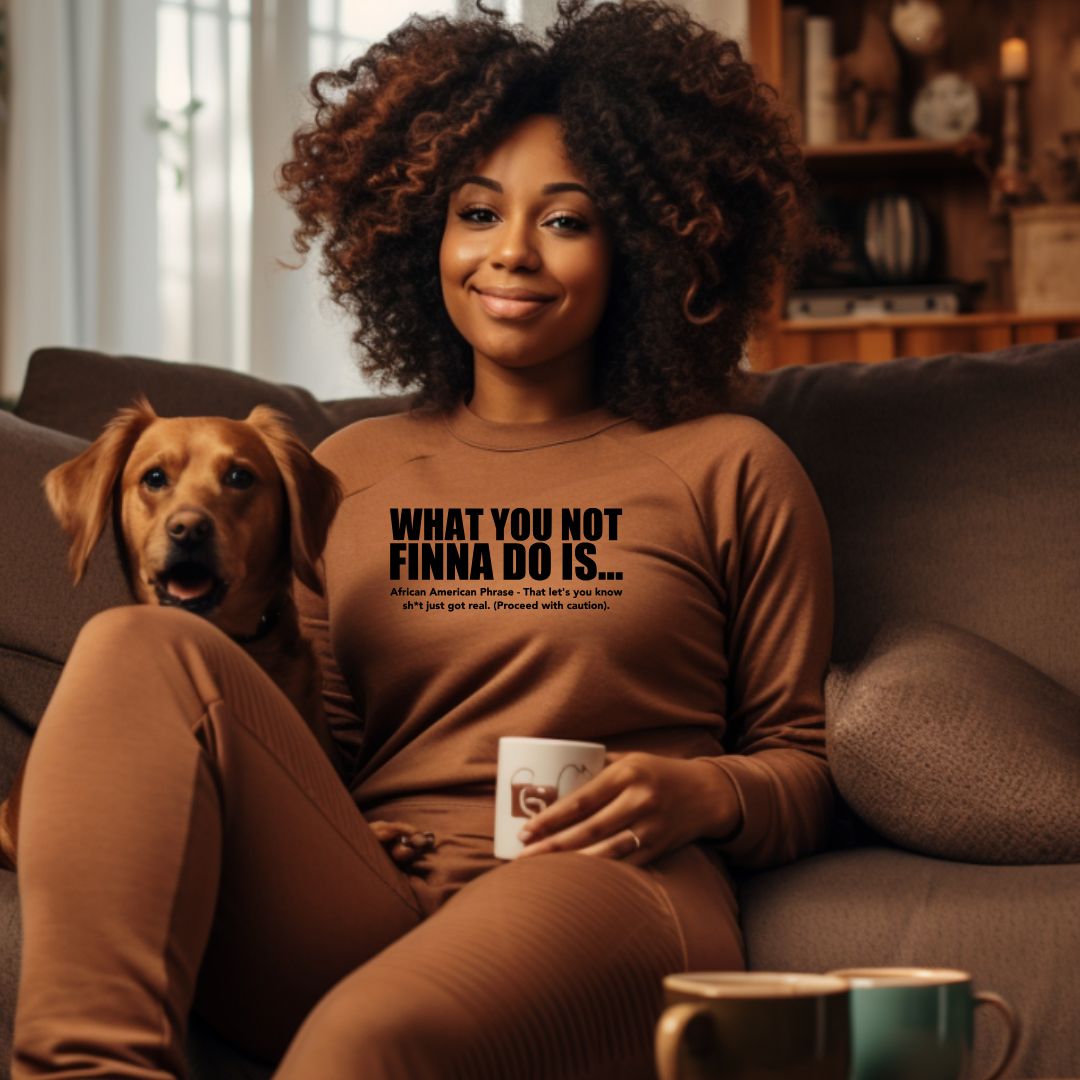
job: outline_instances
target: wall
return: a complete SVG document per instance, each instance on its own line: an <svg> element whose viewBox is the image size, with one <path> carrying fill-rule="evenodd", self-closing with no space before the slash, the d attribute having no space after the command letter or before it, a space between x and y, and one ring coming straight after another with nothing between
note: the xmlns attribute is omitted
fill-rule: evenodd
<svg viewBox="0 0 1080 1080"><path fill-rule="evenodd" d="M750 0L682 0L683 6L697 19L713 29L727 36L736 38L745 48L748 41L749 11Z"/></svg>

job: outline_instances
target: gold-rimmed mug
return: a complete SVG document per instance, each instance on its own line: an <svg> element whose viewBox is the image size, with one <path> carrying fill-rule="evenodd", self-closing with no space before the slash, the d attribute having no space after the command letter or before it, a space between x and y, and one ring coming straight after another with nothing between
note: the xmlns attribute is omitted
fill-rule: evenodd
<svg viewBox="0 0 1080 1080"><path fill-rule="evenodd" d="M848 982L831 976L783 972L694 972L668 975L663 978L665 1009L656 1027L655 1060L660 1080L763 1080L782 1076L787 1080L847 1080L849 1064Z"/></svg>

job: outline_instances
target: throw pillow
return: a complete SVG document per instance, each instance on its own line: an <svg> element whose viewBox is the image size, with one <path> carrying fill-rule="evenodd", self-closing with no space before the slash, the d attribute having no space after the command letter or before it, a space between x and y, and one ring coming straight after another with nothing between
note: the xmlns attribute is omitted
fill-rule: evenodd
<svg viewBox="0 0 1080 1080"><path fill-rule="evenodd" d="M890 622L877 632L865 657L852 667L833 667L826 682L827 744L832 770L840 793L861 818L889 840L914 851L956 860L1005 864L1080 862L1080 802L1076 793L1080 771L1080 698L1006 649L958 627L931 621Z"/></svg>

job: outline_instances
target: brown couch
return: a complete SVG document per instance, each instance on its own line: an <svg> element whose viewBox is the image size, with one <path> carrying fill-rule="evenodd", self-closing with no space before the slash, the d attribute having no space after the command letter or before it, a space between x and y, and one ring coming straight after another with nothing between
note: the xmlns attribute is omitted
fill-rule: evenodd
<svg viewBox="0 0 1080 1080"><path fill-rule="evenodd" d="M874 671L862 663L884 624L933 619L980 643L978 654L1008 688L1010 663L1053 685L1066 722L1055 730L1064 741L1080 734L1080 711L1071 730L1072 702L1080 699L1080 341L871 365L827 364L759 374L763 401L753 409L798 455L820 495L833 538L836 599L830 705L858 699L851 726L873 713ZM993 864L964 854L972 822L985 833L987 820L1044 820L1030 787L979 793L980 776L1037 774L1041 750L1010 759L1009 708L997 710L995 737L978 740L979 711L970 707L986 680L960 674L947 680L975 723L975 741L959 742L950 699L939 686L918 706L922 660L906 667L899 708L869 743L903 763L909 709L920 708L921 727L921 763L948 759L949 791L925 791L926 775L900 769L873 791L874 762L847 774L873 821L897 793L943 808L923 833L907 831L900 847L843 803L829 850L772 871L740 875L740 898L750 966L754 969L816 971L852 965L925 965L958 967L973 971L977 988L998 990L1018 1008L1025 1028L1010 1077L1080 1076L1080 859L1068 844L1025 848L1022 833L994 826ZM207 413L241 416L262 400L289 412L309 446L355 418L403 409L406 397L319 403L305 392L217 369L51 348L34 353L15 414L0 414L0 793L13 778L78 629L97 609L129 602L109 535L96 550L84 583L74 590L65 573L65 543L40 497L40 478L49 467L75 454L138 389L164 414ZM19 957L17 878L0 871L0 1077L7 1077ZM189 1047L195 1077L268 1076L193 1018ZM985 1075L1002 1045L995 1019L978 1017L974 1075ZM962 822L948 801L960 792L974 806L986 794L991 810ZM1054 808L1054 827L1073 825L1080 810ZM1055 760L1072 763L1073 743Z"/></svg>

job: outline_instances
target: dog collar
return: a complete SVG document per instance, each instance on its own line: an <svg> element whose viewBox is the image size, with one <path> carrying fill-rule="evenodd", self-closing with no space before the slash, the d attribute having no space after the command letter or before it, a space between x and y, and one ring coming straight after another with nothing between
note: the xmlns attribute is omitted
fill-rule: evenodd
<svg viewBox="0 0 1080 1080"><path fill-rule="evenodd" d="M269 634L275 626L280 616L280 608L272 608L264 612L254 633L247 635L229 635L232 640L238 644L245 645L257 642Z"/></svg>

